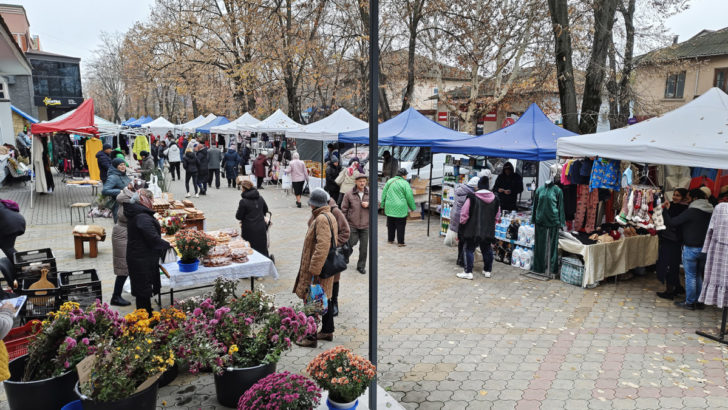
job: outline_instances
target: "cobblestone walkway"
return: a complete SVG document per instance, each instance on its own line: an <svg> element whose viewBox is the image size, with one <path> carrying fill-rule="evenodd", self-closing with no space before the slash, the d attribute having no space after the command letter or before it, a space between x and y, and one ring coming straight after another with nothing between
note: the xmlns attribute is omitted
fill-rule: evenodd
<svg viewBox="0 0 728 410"><path fill-rule="evenodd" d="M407 223L407 248L386 245L384 220L380 218L379 359L379 383L408 409L632 409L697 408L728 409L726 382L728 348L695 335L695 329L716 330L720 319L720 310L710 307L702 311L683 311L654 295L661 288L653 274L585 290L557 281L544 282L523 277L518 269L496 263L491 280L478 275L473 281L456 279L455 250L443 247L441 238L426 236L426 221ZM113 281L110 240L99 245L99 258L75 260L68 219L67 206L52 200L38 202L33 214L37 219L18 242L18 250L53 247L61 269L95 267L104 279L104 300L109 300ZM257 281L277 297L279 305L297 302L291 292L299 262L302 242L310 210L294 208L294 198L273 187L261 191L273 212L272 245L281 279ZM277 369L298 372L320 351L341 344L366 355L368 320L368 278L351 268L343 274L334 342L324 342L316 349L295 348L284 355ZM210 375L184 375L160 391L159 408L192 409L220 408L215 399L213 379ZM206 213L208 229L233 226L240 192L224 187L194 201ZM175 182L172 190L177 197L184 195L182 182ZM18 198L14 191L0 191L0 198ZM100 220L110 233L112 220ZM27 217L29 210L22 204Z"/></svg>

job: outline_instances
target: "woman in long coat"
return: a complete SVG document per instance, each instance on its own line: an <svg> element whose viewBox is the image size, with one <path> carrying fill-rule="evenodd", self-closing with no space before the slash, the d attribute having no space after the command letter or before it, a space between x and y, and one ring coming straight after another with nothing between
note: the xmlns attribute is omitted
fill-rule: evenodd
<svg viewBox="0 0 728 410"><path fill-rule="evenodd" d="M267 228L264 218L268 210L265 200L260 196L259 192L249 180L245 180L242 184L243 190L236 215L236 217L241 223L241 237L250 243L252 248L268 258L267 239L266 232Z"/></svg>
<svg viewBox="0 0 728 410"><path fill-rule="evenodd" d="M136 309L146 309L151 316L152 311L151 304L151 298L154 294L159 293L161 287L159 271L159 260L170 247L169 243L161 238L161 228L154 216L154 212L152 208L153 195L149 190L141 189L132 197L129 203L124 204L124 212L128 219L127 226L128 230L127 249L126 259L129 270L129 275L131 282L131 291L136 300Z"/></svg>
<svg viewBox="0 0 728 410"><path fill-rule="evenodd" d="M128 269L126 260L127 236L127 218L124 212L124 208L123 204L129 203L134 193L132 184L126 187L116 196L116 202L119 207L117 214L118 218L112 230L112 249L113 269L116 276L113 293L110 304L117 306L127 306L132 303L122 298L121 294L128 275Z"/></svg>
<svg viewBox="0 0 728 410"><path fill-rule="evenodd" d="M295 283L293 292L305 302L309 292L309 287L312 282L320 284L329 300L333 295L334 276L322 280L319 277L330 250L333 232L334 238L339 234L336 219L332 214L328 205L329 195L321 188L316 188L311 193L309 204L312 210L313 217L310 223L304 240L299 271ZM318 339L331 341L333 337L334 327L333 308L329 308L322 318L322 327L315 339L306 339L298 345L306 347L315 347Z"/></svg>

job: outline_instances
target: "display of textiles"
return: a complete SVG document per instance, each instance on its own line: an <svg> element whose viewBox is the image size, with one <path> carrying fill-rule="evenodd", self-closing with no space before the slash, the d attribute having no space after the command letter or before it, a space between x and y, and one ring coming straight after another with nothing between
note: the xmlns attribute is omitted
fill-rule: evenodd
<svg viewBox="0 0 728 410"><path fill-rule="evenodd" d="M622 195L622 210L615 220L622 225L630 225L648 230L653 229L658 231L666 229L662 212L665 199L660 189L653 187L635 185L627 188Z"/></svg>
<svg viewBox="0 0 728 410"><path fill-rule="evenodd" d="M616 160L611 160L603 158L597 158L593 163L593 164L590 176L589 186L590 190L602 188L619 191L621 187L621 179L622 175L620 171L620 161Z"/></svg>

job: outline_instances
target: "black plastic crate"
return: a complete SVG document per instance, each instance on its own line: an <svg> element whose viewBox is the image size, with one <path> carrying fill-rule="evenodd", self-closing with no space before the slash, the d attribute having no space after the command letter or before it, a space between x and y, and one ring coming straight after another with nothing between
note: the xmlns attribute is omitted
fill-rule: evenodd
<svg viewBox="0 0 728 410"><path fill-rule="evenodd" d="M49 248L44 248L42 249L16 252L14 255L13 261L17 277L21 278L30 276L39 275L41 268L47 268L52 273L57 271L56 259L51 249Z"/></svg>
<svg viewBox="0 0 728 410"><path fill-rule="evenodd" d="M87 269L77 271L59 272L58 276L60 280L61 294L61 301L65 302L69 301L78 303L83 309L94 304L96 299L102 299L102 287L99 278L95 269Z"/></svg>
<svg viewBox="0 0 728 410"><path fill-rule="evenodd" d="M46 277L52 283L57 287L46 289L27 289L38 280L24 278L20 280L19 286L15 293L22 295L26 295L28 298L21 313L26 320L31 319L42 319L47 317L48 313L58 310L61 304L61 290L58 285L55 275Z"/></svg>

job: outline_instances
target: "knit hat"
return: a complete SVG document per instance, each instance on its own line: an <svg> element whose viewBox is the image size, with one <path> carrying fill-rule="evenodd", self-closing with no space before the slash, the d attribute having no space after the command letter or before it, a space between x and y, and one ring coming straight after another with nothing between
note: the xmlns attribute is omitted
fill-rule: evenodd
<svg viewBox="0 0 728 410"><path fill-rule="evenodd" d="M700 186L700 190L704 192L706 196L706 198L710 198L712 196L712 192L710 188L706 186L702 186L701 188Z"/></svg>
<svg viewBox="0 0 728 410"><path fill-rule="evenodd" d="M112 149L112 146L109 144L103 144L102 149L103 150Z"/></svg>
<svg viewBox="0 0 728 410"><path fill-rule="evenodd" d="M149 152L145 150L141 150L143 151L140 151L140 155L141 157L145 157L149 155Z"/></svg>
<svg viewBox="0 0 728 410"><path fill-rule="evenodd" d="M481 177L478 182L477 187L478 190L485 189L487 190L490 189L489 178L485 177Z"/></svg>
<svg viewBox="0 0 728 410"><path fill-rule="evenodd" d="M111 162L113 168L116 168L121 164L126 162L123 159L119 158L113 158Z"/></svg>
<svg viewBox="0 0 728 410"><path fill-rule="evenodd" d="M338 163L339 161L339 157L336 155L332 155L330 159L330 162L333 163Z"/></svg>
<svg viewBox="0 0 728 410"><path fill-rule="evenodd" d="M478 175L479 177L483 177L490 178L492 175L491 171L487 169L482 169Z"/></svg>
<svg viewBox="0 0 728 410"><path fill-rule="evenodd" d="M316 188L311 192L309 201L308 202L310 206L317 208L322 207L327 205L329 200L329 195L324 189L320 188Z"/></svg>
<svg viewBox="0 0 728 410"><path fill-rule="evenodd" d="M477 187L480 179L480 177L476 176L471 178L470 179L466 185L473 188Z"/></svg>

